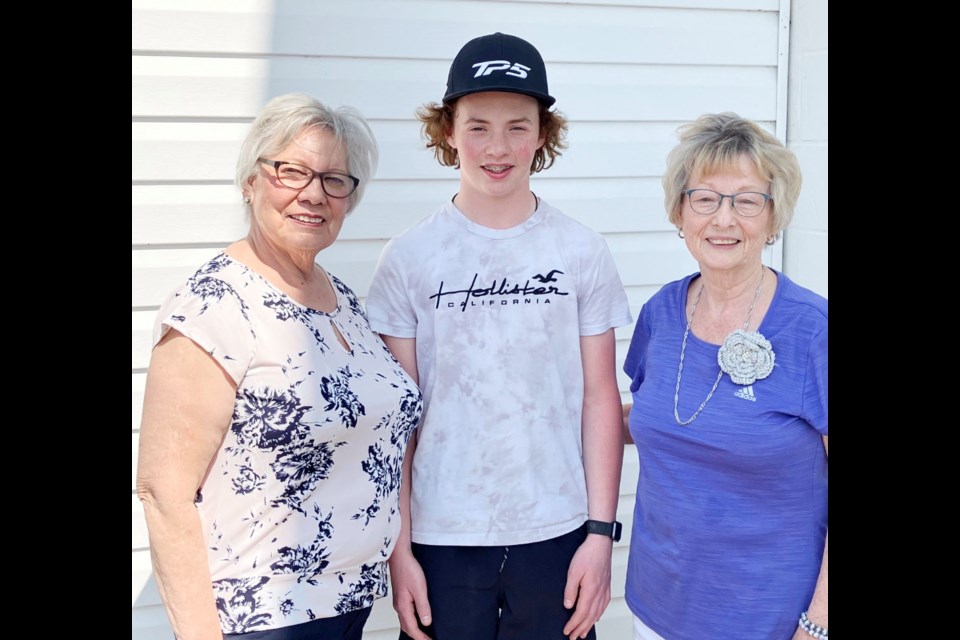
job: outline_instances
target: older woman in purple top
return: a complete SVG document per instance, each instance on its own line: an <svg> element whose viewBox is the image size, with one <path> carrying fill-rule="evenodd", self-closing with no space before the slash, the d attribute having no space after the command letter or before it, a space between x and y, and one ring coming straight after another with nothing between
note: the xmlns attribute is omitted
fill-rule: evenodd
<svg viewBox="0 0 960 640"><path fill-rule="evenodd" d="M668 216L699 266L699 271L662 287L641 309L623 369L632 378L633 405L625 407L629 436L637 446L640 468L626 584L626 600L634 616L635 640L700 640L722 636L744 640L827 639L827 407L827 300L761 263L763 248L775 242L790 221L802 182L797 158L765 129L732 113L708 114L680 129L680 144L670 153L663 182Z"/></svg>

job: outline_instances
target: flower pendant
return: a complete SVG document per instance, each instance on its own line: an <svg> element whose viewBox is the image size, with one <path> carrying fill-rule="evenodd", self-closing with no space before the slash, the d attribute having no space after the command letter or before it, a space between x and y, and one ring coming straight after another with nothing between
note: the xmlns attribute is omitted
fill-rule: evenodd
<svg viewBox="0 0 960 640"><path fill-rule="evenodd" d="M742 385L748 385L759 379L766 378L772 371L776 359L770 342L759 332L748 332L738 329L728 335L718 352L718 363L722 371L729 375L734 383Z"/></svg>

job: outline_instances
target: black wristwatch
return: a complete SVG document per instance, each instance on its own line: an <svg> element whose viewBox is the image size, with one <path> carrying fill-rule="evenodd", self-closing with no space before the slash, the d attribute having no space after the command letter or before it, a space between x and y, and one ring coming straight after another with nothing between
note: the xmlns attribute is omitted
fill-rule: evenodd
<svg viewBox="0 0 960 640"><path fill-rule="evenodd" d="M619 521L609 522L605 522L594 520L587 520L585 524L587 529L587 533L597 534L610 537L614 542L618 542L621 538L622 529L622 525Z"/></svg>

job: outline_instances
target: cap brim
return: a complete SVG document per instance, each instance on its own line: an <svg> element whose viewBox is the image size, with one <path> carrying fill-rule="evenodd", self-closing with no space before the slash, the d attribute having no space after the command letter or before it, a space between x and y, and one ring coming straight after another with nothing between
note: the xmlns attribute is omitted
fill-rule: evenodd
<svg viewBox="0 0 960 640"><path fill-rule="evenodd" d="M503 87L491 86L489 87L482 87L465 90L448 94L443 97L442 102L447 103L467 95L484 92L504 92L515 93L528 96L534 98L547 107L551 106L556 102L555 98L547 94L522 90L509 86Z"/></svg>

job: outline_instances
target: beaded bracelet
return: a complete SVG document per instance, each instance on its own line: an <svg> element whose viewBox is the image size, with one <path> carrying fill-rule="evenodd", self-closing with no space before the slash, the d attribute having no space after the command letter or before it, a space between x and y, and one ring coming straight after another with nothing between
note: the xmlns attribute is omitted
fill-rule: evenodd
<svg viewBox="0 0 960 640"><path fill-rule="evenodd" d="M811 622L807 617L807 613L805 610L801 615L799 621L799 626L809 635L818 640L828 640L828 633L827 629Z"/></svg>

